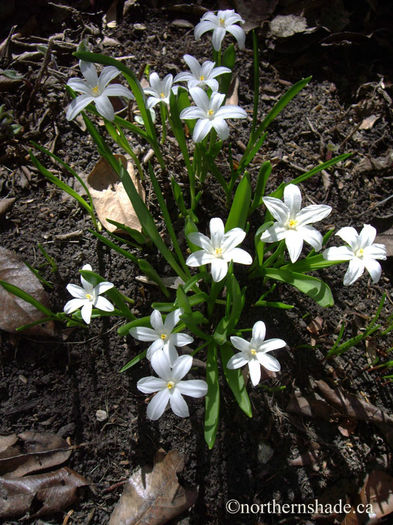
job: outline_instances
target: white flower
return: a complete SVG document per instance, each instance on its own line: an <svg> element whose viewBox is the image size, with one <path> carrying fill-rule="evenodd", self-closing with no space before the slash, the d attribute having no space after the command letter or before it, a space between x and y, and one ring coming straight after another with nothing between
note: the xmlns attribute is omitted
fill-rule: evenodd
<svg viewBox="0 0 393 525"><path fill-rule="evenodd" d="M188 380L182 381L182 379L189 371L192 365L193 359L190 355L183 355L177 358L172 367L164 354L156 353L152 356L151 363L152 367L159 377L150 376L140 379L137 383L137 388L142 392L146 394L157 393L149 403L147 407L147 417L152 420L157 420L164 412L169 402L171 408L174 413L180 417L189 417L189 410L187 404L182 395L186 395L197 398L205 396L207 392L207 383L203 380Z"/></svg>
<svg viewBox="0 0 393 525"><path fill-rule="evenodd" d="M382 244L373 244L377 233L375 227L365 224L359 235L354 227L345 227L340 229L336 234L346 242L348 246L334 247L326 249L323 253L323 257L328 260L343 261L349 261L349 265L344 278L343 284L347 286L352 284L363 274L365 269L368 271L374 283L378 282L382 271L381 266L376 259L382 260L386 260L386 247Z"/></svg>
<svg viewBox="0 0 393 525"><path fill-rule="evenodd" d="M222 280L226 276L228 269L228 263L231 261L248 265L252 263L252 257L244 250L236 247L244 240L246 233L240 228L234 228L225 233L223 221L219 218L212 218L210 221L210 231L211 239L201 233L195 232L189 234L188 239L194 244L203 248L191 254L186 260L186 264L191 267L198 267L205 264L211 264L211 270L213 281L218 282Z"/></svg>
<svg viewBox="0 0 393 525"><path fill-rule="evenodd" d="M240 351L231 357L227 364L228 369L236 369L248 364L251 381L254 387L259 383L261 376L261 366L271 371L277 372L281 369L280 364L277 359L267 353L283 347L287 345L284 340L276 338L270 339L265 341L266 329L264 322L259 321L254 324L252 331L252 337L250 343L241 337L233 336L230 337L232 345Z"/></svg>
<svg viewBox="0 0 393 525"><path fill-rule="evenodd" d="M145 88L144 91L146 94L151 95L147 101L147 107L150 109L154 107L158 103L162 102L169 105L169 101L171 90L176 94L177 92L178 86L173 86L173 74L168 74L161 80L156 72L152 72L149 78L150 87Z"/></svg>
<svg viewBox="0 0 393 525"><path fill-rule="evenodd" d="M216 15L212 12L208 12L203 15L200 22L196 26L194 30L195 39L198 41L203 34L208 31L213 30L212 40L213 46L216 51L219 51L226 32L231 33L236 39L241 49L245 48L245 32L241 27L236 24L239 22L244 24L244 20L233 10L219 10Z"/></svg>
<svg viewBox="0 0 393 525"><path fill-rule="evenodd" d="M182 347L193 342L193 337L184 333L172 333L174 328L179 322L182 311L181 309L177 309L166 316L165 322L163 322L161 313L157 310L153 310L149 320L153 328L143 327L134 327L130 329L130 333L136 340L152 342L147 351L146 357L150 360L156 352L161 351L165 354L171 364L177 359L178 355L176 347Z"/></svg>
<svg viewBox="0 0 393 525"><path fill-rule="evenodd" d="M185 108L180 114L180 118L184 120L194 119L198 119L195 125L193 133L193 139L196 143L200 142L205 138L212 128L216 129L217 134L220 139L225 140L229 135L229 129L225 119L232 118L247 118L245 110L235 105L222 105L226 96L217 92L212 93L210 99L204 90L199 87L190 88L190 93L196 105Z"/></svg>
<svg viewBox="0 0 393 525"><path fill-rule="evenodd" d="M215 63L211 61L205 61L202 65L192 56L187 54L182 57L189 67L191 72L182 72L176 75L174 82L186 81L188 89L195 87L201 87L208 86L214 91L218 91L219 85L215 78L225 73L230 73L231 71L229 68L221 66L215 68Z"/></svg>
<svg viewBox="0 0 393 525"><path fill-rule="evenodd" d="M327 205L309 205L301 210L301 194L298 186L289 183L284 190L284 203L279 199L271 197L264 197L263 201L270 212L277 222L262 234L261 239L264 242L275 242L284 239L289 253L290 258L292 263L296 262L299 257L303 247L303 241L307 242L318 252L322 247L322 234L309 224L322 220L331 213L331 207Z"/></svg>
<svg viewBox="0 0 393 525"><path fill-rule="evenodd" d="M90 324L91 316L93 307L106 312L110 312L114 310L114 306L105 298L100 296L100 295L115 286L109 282L102 282L95 286L94 286L81 275L81 281L82 287L74 284L68 284L66 288L74 298L67 302L64 307L64 312L69 315L81 307L81 315L86 324ZM82 270L92 271L91 264L87 264L82 267Z"/></svg>
<svg viewBox="0 0 393 525"><path fill-rule="evenodd" d="M119 96L131 99L134 98L132 93L125 87L119 84L108 84L121 73L117 68L112 66L104 67L99 77L98 76L95 66L89 62L80 61L79 64L84 80L77 78L73 78L68 81L67 85L77 92L82 93L71 102L68 108L66 115L67 120L71 120L85 108L89 103L94 102L97 110L102 116L111 121L114 121L114 110L108 96Z"/></svg>

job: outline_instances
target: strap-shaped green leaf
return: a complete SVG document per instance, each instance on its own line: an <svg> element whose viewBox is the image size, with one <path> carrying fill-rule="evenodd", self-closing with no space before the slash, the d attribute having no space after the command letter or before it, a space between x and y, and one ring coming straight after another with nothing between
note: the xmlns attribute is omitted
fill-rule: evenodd
<svg viewBox="0 0 393 525"><path fill-rule="evenodd" d="M218 377L217 350L215 343L211 343L208 348L206 372L206 379L208 387L208 390L205 401L205 411L204 434L205 440L209 448L212 449L214 445L219 421L220 397Z"/></svg>
<svg viewBox="0 0 393 525"><path fill-rule="evenodd" d="M245 385L243 375L241 369L231 369L227 368L227 363L234 353L230 345L226 344L220 347L221 359L225 378L240 408L248 417L252 417L252 410L250 400Z"/></svg>
<svg viewBox="0 0 393 525"><path fill-rule="evenodd" d="M251 186L249 173L244 174L237 187L233 201L228 218L226 222L225 229L227 231L236 227L244 229L246 222L249 210L251 199Z"/></svg>

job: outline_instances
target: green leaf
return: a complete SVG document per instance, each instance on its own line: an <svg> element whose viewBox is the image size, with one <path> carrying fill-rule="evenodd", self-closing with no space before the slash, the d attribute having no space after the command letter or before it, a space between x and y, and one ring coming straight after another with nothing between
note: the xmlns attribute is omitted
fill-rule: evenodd
<svg viewBox="0 0 393 525"><path fill-rule="evenodd" d="M272 170L272 166L270 162L266 160L262 165L259 171L253 200L249 210L249 215L251 215L258 207L262 205L263 201L262 200L264 196L267 181L270 175Z"/></svg>
<svg viewBox="0 0 393 525"><path fill-rule="evenodd" d="M325 259L322 254L319 254L299 260L294 263L290 263L286 265L281 267L282 269L301 273L305 272L309 272L339 264L347 262L348 261L329 261Z"/></svg>
<svg viewBox="0 0 393 525"><path fill-rule="evenodd" d="M330 289L326 283L317 278L283 269L267 268L264 273L266 277L290 284L316 301L321 306L325 307L332 306L334 303L333 297Z"/></svg>
<svg viewBox="0 0 393 525"><path fill-rule="evenodd" d="M7 282L0 280L0 286L1 286L10 293L20 298L30 304L43 313L48 317L52 319L56 318L56 314L55 314L48 308L28 293L16 286Z"/></svg>
<svg viewBox="0 0 393 525"><path fill-rule="evenodd" d="M208 387L208 390L205 401L205 411L204 434L205 440L209 448L212 449L214 445L219 421L220 395L218 377L217 352L216 345L212 342L208 348L206 372L206 379Z"/></svg>
<svg viewBox="0 0 393 525"><path fill-rule="evenodd" d="M235 369L233 370L226 367L229 360L234 354L234 353L229 343L220 347L221 359L225 377L228 384L240 408L248 417L252 418L252 410L250 400L245 385L243 375L241 369Z"/></svg>
<svg viewBox="0 0 393 525"><path fill-rule="evenodd" d="M255 306L259 306L268 308L289 309L293 309L294 307L295 306L291 305L277 301L267 301L262 299L257 301L254 305Z"/></svg>
<svg viewBox="0 0 393 525"><path fill-rule="evenodd" d="M140 361L146 357L147 349L136 356L120 369L120 373L125 372L125 371L139 363Z"/></svg>
<svg viewBox="0 0 393 525"><path fill-rule="evenodd" d="M146 239L142 233L135 229L131 228L128 226L124 224L108 218L105 220L111 224L115 225L118 229L122 230L128 234L137 244L141 245L146 244L147 239Z"/></svg>
<svg viewBox="0 0 393 525"><path fill-rule="evenodd" d="M230 44L226 49L222 57L222 65L229 68L229 69L233 70L235 64L236 58L236 53L235 49L234 44Z"/></svg>
<svg viewBox="0 0 393 525"><path fill-rule="evenodd" d="M183 194L183 190L173 177L171 177L171 181L172 191L175 201L179 210L181 214L185 217L187 216L187 212L184 200Z"/></svg>
<svg viewBox="0 0 393 525"><path fill-rule="evenodd" d="M251 199L251 188L250 177L248 173L244 174L237 187L230 211L225 227L225 231L238 227L244 229L246 222L249 210Z"/></svg>
<svg viewBox="0 0 393 525"><path fill-rule="evenodd" d="M142 326L145 327L149 327L151 328L150 320L150 316L146 316L146 317L136 319L126 324L119 327L117 331L120 336L125 336L129 335L130 328Z"/></svg>

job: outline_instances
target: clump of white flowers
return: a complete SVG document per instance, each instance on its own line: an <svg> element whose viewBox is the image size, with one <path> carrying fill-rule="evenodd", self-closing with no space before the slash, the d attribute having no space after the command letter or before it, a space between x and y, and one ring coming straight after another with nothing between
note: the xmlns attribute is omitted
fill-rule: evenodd
<svg viewBox="0 0 393 525"><path fill-rule="evenodd" d="M199 40L203 34L209 31L213 31L212 38L212 43L215 50L218 51L221 49L222 42L225 36L226 32L228 32L234 36L238 43L240 48L244 50L245 44L245 31L237 24L239 23L243 24L244 22L240 15L233 10L219 10L216 15L212 12L208 12L203 15L200 22L195 26L194 33L196 40Z"/></svg>

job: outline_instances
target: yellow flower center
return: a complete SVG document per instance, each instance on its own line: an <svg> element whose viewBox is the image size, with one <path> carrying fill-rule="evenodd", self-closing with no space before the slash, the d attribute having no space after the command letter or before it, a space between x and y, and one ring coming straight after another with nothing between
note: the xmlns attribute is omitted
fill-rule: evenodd
<svg viewBox="0 0 393 525"><path fill-rule="evenodd" d="M222 248L216 248L214 253L216 257L222 257L223 252Z"/></svg>
<svg viewBox="0 0 393 525"><path fill-rule="evenodd" d="M165 98L165 93L163 92L160 93L160 98Z"/></svg>
<svg viewBox="0 0 393 525"><path fill-rule="evenodd" d="M219 21L220 26L224 27L225 25L225 20L224 18L220 18Z"/></svg>
<svg viewBox="0 0 393 525"><path fill-rule="evenodd" d="M175 387L175 383L172 381L168 381L167 386L168 389L170 390L174 388Z"/></svg>
<svg viewBox="0 0 393 525"><path fill-rule="evenodd" d="M93 89L92 87L92 92L93 96L95 96L99 95L99 87L97 84Z"/></svg>
<svg viewBox="0 0 393 525"><path fill-rule="evenodd" d="M200 77L200 81L204 81L205 79L204 75L201 75Z"/></svg>
<svg viewBox="0 0 393 525"><path fill-rule="evenodd" d="M210 116L214 115L214 111L215 110L209 109L207 113L208 113L208 116Z"/></svg>
<svg viewBox="0 0 393 525"><path fill-rule="evenodd" d="M160 335L160 337L162 340L166 340L167 338L167 334L163 333Z"/></svg>
<svg viewBox="0 0 393 525"><path fill-rule="evenodd" d="M256 349L252 348L251 348L250 352L252 356L253 354L253 356L257 355L257 353Z"/></svg>
<svg viewBox="0 0 393 525"><path fill-rule="evenodd" d="M363 257L364 253L364 249L362 248L361 248L357 250L355 254L358 257Z"/></svg>
<svg viewBox="0 0 393 525"><path fill-rule="evenodd" d="M288 222L288 227L292 229L296 228L296 227L298 223L298 221L294 219L290 219Z"/></svg>
<svg viewBox="0 0 393 525"><path fill-rule="evenodd" d="M89 301L92 301L93 300L93 296L89 293L86 293L85 296Z"/></svg>

